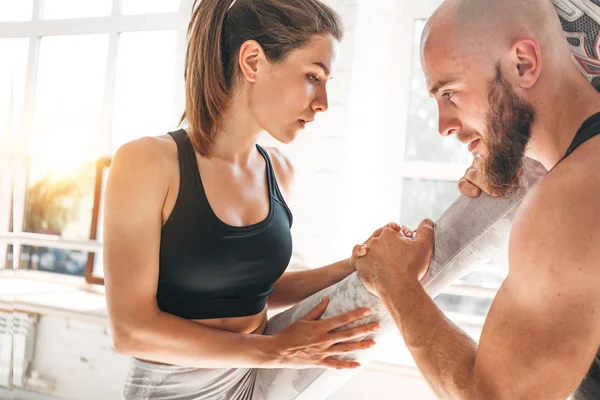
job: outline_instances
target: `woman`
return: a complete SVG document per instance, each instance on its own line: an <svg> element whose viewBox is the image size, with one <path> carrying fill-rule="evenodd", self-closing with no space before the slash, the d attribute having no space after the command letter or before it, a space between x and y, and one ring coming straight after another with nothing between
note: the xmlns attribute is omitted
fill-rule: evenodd
<svg viewBox="0 0 600 400"><path fill-rule="evenodd" d="M286 205L294 172L288 160L275 149L263 149L255 143L264 130L283 143L290 143L302 128L328 107L326 86L342 34L338 15L317 0L239 0L232 5L224 0L196 0L188 32L189 41L186 60L186 110L183 117L190 127L158 137L146 137L123 145L114 156L106 191L104 248L107 300L115 347L119 353L134 357L124 392L125 399L246 399L251 397L256 368L357 368L358 363L337 360L334 356L369 348L374 342L345 343L378 330L376 323L334 332L339 328L365 317L368 310L361 309L327 320L318 321L328 304L326 299L307 316L275 336L261 336L267 321L267 308L287 307L345 278L354 271L354 259L366 251L357 246L352 258L316 270L283 274L291 257L291 213Z"/></svg>

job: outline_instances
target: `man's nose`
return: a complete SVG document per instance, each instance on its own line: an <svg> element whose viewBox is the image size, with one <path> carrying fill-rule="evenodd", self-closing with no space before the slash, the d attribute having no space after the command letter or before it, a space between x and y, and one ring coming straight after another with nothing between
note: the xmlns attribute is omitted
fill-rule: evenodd
<svg viewBox="0 0 600 400"><path fill-rule="evenodd" d="M462 127L461 123L457 118L453 117L447 117L440 114L438 125L439 129L439 132L443 137L447 137L457 133Z"/></svg>

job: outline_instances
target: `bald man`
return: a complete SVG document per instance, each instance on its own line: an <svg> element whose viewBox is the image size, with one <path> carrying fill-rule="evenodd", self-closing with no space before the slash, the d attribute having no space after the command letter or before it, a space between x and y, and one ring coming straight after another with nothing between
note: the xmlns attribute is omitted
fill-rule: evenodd
<svg viewBox="0 0 600 400"><path fill-rule="evenodd" d="M550 0L445 0L428 22L422 38L421 55L429 90L438 103L440 133L444 136L454 135L474 153L476 162L467 175L463 191L473 189L467 182L474 182L487 192L502 196L514 191L525 153L541 162L550 172L527 196L514 221L510 239L508 276L498 292L485 323L478 346L471 338L448 320L426 293L419 281L426 271L432 253L433 223L426 219L417 230L416 239L412 240L389 228L370 242L368 254L357 262L357 269L366 287L380 298L393 317L421 371L435 392L442 398L471 399L565 399L573 394L575 399L600 399L600 378L597 354L600 347L600 134L600 96L573 62L557 15Z"/></svg>

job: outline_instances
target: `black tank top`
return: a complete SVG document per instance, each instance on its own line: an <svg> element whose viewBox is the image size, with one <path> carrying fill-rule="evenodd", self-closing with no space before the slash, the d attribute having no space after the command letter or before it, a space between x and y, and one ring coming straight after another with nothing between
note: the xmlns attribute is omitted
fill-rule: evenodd
<svg viewBox="0 0 600 400"><path fill-rule="evenodd" d="M215 215L207 199L201 179L194 149L185 129L169 133L177 144L180 175L179 193L173 210L161 231L158 284L156 297L158 306L162 311L187 319L202 319L236 317L254 315L263 310L274 283L284 272L290 260L292 251L292 240L290 230L292 223L292 215L281 195L267 151L257 145L258 150L265 160L270 205L268 216L262 221L249 226L237 227L226 224Z"/></svg>
<svg viewBox="0 0 600 400"><path fill-rule="evenodd" d="M600 349L593 362L589 371L579 387L572 396L572 400L585 400L600 399ZM588 140L600 134L600 112L593 115L584 122L576 134L564 157L560 160L562 161L569 156L581 145Z"/></svg>

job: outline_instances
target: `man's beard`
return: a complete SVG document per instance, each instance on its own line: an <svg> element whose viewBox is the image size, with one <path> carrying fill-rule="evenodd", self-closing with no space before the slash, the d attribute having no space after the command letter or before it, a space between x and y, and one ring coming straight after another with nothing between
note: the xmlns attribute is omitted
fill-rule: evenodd
<svg viewBox="0 0 600 400"><path fill-rule="evenodd" d="M487 140L488 156L482 163L481 169L483 173L484 184L491 192L501 196L508 196L517 189L519 177L527 145L531 137L531 128L535 118L535 111L532 105L516 95L507 82L503 78L500 65L496 64L496 77L489 82L488 91L490 110L487 116L487 126L488 136Z"/></svg>

